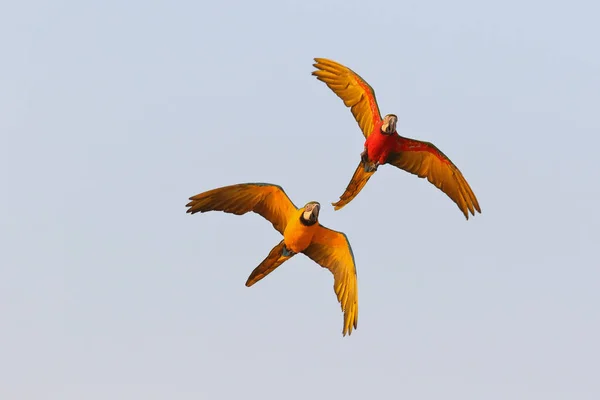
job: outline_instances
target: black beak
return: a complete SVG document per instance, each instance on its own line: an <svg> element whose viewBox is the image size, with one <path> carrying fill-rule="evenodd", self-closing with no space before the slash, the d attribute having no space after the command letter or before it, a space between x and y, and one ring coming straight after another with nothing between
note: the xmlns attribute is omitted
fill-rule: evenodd
<svg viewBox="0 0 600 400"><path fill-rule="evenodd" d="M314 222L315 221L318 219L319 209L320 211L320 206L318 205L314 205L313 210L312 208L311 218Z"/></svg>

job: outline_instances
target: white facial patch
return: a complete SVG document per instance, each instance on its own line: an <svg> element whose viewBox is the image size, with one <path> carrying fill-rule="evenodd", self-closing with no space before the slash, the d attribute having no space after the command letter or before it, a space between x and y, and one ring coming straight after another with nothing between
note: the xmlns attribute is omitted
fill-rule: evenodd
<svg viewBox="0 0 600 400"><path fill-rule="evenodd" d="M304 220L309 221L311 217L312 212L310 211L305 211L303 214L303 216Z"/></svg>

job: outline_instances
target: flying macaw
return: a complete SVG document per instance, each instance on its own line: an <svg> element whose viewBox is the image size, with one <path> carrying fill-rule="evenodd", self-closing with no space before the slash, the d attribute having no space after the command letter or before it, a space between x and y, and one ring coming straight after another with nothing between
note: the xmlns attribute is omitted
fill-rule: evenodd
<svg viewBox="0 0 600 400"><path fill-rule="evenodd" d="M329 269L334 277L334 289L344 314L343 336L357 328L358 310L358 294L356 269L352 249L345 234L321 226L318 220L320 204L312 200L300 209L295 206L280 186L266 183L246 183L223 187L198 194L190 198L187 213L218 211L240 215L251 211L259 214L273 224L274 228L283 235L283 240L272 249L269 254L250 275L246 283L248 288L262 279L297 253L303 253L322 267Z"/></svg>
<svg viewBox="0 0 600 400"><path fill-rule="evenodd" d="M381 164L391 164L421 178L425 178L453 200L468 220L470 214L475 215L475 210L481 213L481 209L472 190L460 171L444 153L431 143L416 140L400 136L396 131L397 115L389 114L382 119L373 88L352 70L334 61L322 58L315 58L316 63L312 65L318 69L311 74L327 85L344 103L351 111L366 139L361 157L361 161L345 191L338 202L332 204L337 211L350 202L362 189Z"/></svg>

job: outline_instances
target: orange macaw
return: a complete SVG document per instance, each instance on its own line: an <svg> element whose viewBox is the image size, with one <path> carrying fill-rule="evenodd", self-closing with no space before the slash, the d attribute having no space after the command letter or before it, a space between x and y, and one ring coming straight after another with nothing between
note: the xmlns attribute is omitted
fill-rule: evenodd
<svg viewBox="0 0 600 400"><path fill-rule="evenodd" d="M474 193L458 168L433 144L400 136L396 131L397 115L389 114L382 119L373 89L367 82L349 68L331 60L320 58L315 58L316 63L312 65L318 69L311 74L325 83L344 103L351 111L366 139L360 163L345 191L338 202L332 203L336 211L350 202L362 189L379 165L387 163L428 180L453 200L468 220L470 212L473 216L475 210L482 213Z"/></svg>
<svg viewBox="0 0 600 400"><path fill-rule="evenodd" d="M312 201L300 209L295 206L280 186L264 183L247 183L223 187L198 194L190 198L187 213L219 211L241 215L251 211L259 214L273 224L274 228L283 235L283 240L272 249L269 254L250 275L246 283L248 287L259 281L297 253L303 253L322 267L329 269L334 277L334 289L344 314L343 336L357 328L358 310L358 297L356 269L352 250L346 235L320 225L318 219L320 203Z"/></svg>

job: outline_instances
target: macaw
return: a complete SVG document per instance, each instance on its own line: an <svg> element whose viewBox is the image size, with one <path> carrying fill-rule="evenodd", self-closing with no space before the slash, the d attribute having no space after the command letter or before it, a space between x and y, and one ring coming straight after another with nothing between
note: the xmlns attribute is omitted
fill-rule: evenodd
<svg viewBox="0 0 600 400"><path fill-rule="evenodd" d="M281 186L265 183L244 183L218 188L190 197L187 213L218 211L240 215L253 211L272 223L273 227L283 235L283 240L272 249L269 254L250 275L246 283L248 288L265 277L283 263L298 253L303 253L321 266L331 271L334 277L334 289L344 314L343 336L357 328L358 305L357 275L352 249L345 234L326 228L319 223L320 204L314 201L308 202L303 208L296 208Z"/></svg>
<svg viewBox="0 0 600 400"><path fill-rule="evenodd" d="M322 58L315 58L316 63L312 65L318 69L311 74L327 85L344 103L351 111L366 139L360 162L349 184L337 203L331 203L337 211L350 202L362 189L380 165L387 163L427 180L448 195L457 205L468 221L469 212L475 216L475 210L481 213L481 209L473 192L463 175L447 156L431 143L403 137L396 132L397 116L389 113L382 119L373 89L368 83L352 70L334 61Z"/></svg>

